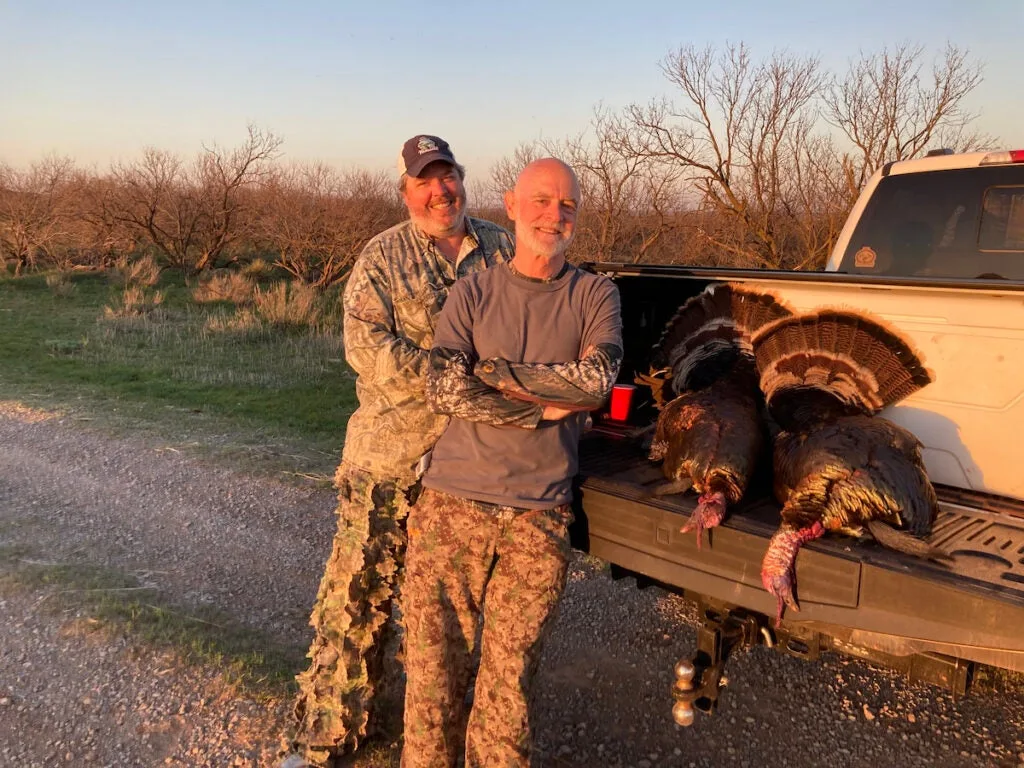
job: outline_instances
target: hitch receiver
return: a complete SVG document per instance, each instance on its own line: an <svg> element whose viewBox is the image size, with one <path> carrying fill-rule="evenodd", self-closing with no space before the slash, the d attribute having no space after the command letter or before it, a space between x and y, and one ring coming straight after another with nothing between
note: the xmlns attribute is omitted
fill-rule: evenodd
<svg viewBox="0 0 1024 768"><path fill-rule="evenodd" d="M724 666L732 650L737 646L748 647L759 644L763 639L770 643L771 636L765 627L765 617L727 604L714 601L701 601L699 607L701 618L697 633L697 652L692 658L679 660L674 667L676 679L672 692L674 700L672 711L674 721L681 726L690 726L694 721L696 709L709 714L716 708L720 689L729 683L724 673Z"/></svg>

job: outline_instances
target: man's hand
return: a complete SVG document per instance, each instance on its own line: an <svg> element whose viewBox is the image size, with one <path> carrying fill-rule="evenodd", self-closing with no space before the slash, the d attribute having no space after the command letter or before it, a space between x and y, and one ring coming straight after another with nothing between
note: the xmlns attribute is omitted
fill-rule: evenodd
<svg viewBox="0 0 1024 768"><path fill-rule="evenodd" d="M549 421L557 421L563 419L576 411L551 405L546 405L542 412L542 420Z"/></svg>

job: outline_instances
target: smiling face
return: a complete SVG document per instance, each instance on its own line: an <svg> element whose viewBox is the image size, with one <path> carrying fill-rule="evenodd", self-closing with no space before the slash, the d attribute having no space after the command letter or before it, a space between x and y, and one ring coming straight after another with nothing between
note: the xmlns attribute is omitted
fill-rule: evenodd
<svg viewBox="0 0 1024 768"><path fill-rule="evenodd" d="M580 190L574 172L566 165L552 157L529 164L520 175L514 190L506 194L505 203L508 216L515 222L517 254L550 260L563 257L572 242L580 199Z"/></svg>
<svg viewBox="0 0 1024 768"><path fill-rule="evenodd" d="M458 234L463 231L465 222L466 192L458 169L445 161L436 161L426 166L417 177L406 177L402 195L404 202L415 225L430 237L441 238Z"/></svg>

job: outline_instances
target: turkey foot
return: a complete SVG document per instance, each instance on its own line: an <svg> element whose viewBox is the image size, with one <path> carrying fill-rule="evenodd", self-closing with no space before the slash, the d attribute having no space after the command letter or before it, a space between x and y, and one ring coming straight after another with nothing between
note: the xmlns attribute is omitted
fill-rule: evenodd
<svg viewBox="0 0 1024 768"><path fill-rule="evenodd" d="M720 525L725 515L726 503L724 495L720 492L702 494L698 500L698 504L691 514L689 521L679 530L684 533L696 530L698 550L702 545L702 532L707 529L713 528Z"/></svg>
<svg viewBox="0 0 1024 768"><path fill-rule="evenodd" d="M821 537L825 529L819 520L807 527L800 529L784 527L773 535L762 564L761 576L764 588L777 599L776 627L781 621L786 606L796 613L800 610L795 595L796 585L795 562L798 551L804 543Z"/></svg>

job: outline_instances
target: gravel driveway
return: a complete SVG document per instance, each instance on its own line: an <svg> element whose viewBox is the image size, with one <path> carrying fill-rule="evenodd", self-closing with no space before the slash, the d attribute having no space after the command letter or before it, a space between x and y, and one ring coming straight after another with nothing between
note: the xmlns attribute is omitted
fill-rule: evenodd
<svg viewBox="0 0 1024 768"><path fill-rule="evenodd" d="M273 696L251 697L225 679L222 666L183 666L174 654L97 623L80 610L62 608L54 585L23 586L1 577L23 564L88 566L129 574L174 606L212 606L277 646L301 652L310 638L306 620L333 529L333 493L233 471L151 439L115 439L62 417L0 402L0 610L0 766L272 766L288 701ZM673 661L694 649L693 608L689 602L656 589L637 591L632 580L613 582L599 562L581 555L575 559L557 625L545 652L536 709L538 766L872 766L1024 766L1024 682L1001 675L963 701L856 661L830 655L812 664L761 649L735 655L726 670L730 679L718 713L682 730L671 723L669 691Z"/></svg>

